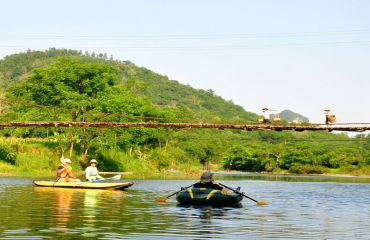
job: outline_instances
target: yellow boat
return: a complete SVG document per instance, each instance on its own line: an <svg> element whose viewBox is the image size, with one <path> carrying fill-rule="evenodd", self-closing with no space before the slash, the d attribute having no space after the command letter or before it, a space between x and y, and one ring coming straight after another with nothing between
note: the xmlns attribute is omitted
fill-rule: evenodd
<svg viewBox="0 0 370 240"><path fill-rule="evenodd" d="M133 185L133 183L131 182L117 183L91 182L65 182L45 181L38 181L36 180L32 182L37 186L42 187L49 187L70 188L75 188L96 189L109 189L122 190L129 187Z"/></svg>

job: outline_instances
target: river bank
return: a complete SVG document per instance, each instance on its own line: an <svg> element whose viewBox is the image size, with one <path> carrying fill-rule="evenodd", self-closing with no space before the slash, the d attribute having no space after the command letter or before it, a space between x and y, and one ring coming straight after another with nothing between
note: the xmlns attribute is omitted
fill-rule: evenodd
<svg viewBox="0 0 370 240"><path fill-rule="evenodd" d="M285 171L279 172L269 173L271 172L252 172L232 171L215 171L216 174L223 175L240 175L244 176L253 175L259 175L264 176L262 175L269 176L288 176L286 177L293 176L303 176L301 177L309 176L316 177L314 176L332 177L336 177L361 178L370 178L370 175L359 175L353 174L347 173L349 174L341 173L333 173L313 174L298 174L290 173Z"/></svg>
<svg viewBox="0 0 370 240"><path fill-rule="evenodd" d="M204 167L195 159L190 162L183 162L173 159L165 166L160 165L157 161L146 159L142 160L123 152L106 152L98 156L98 169L103 172L125 172L124 178L139 179L198 179ZM17 157L13 164L2 161L0 161L0 176L8 176L32 178L55 178L56 168L59 163L60 153L55 151L54 147L45 146L41 144L33 144L30 143L17 146ZM357 166L350 166L334 169L326 168L324 172L314 172L304 173L298 172L292 173L287 170L275 169L271 172L262 172L256 173L222 170L222 159L216 163L210 164L211 170L221 177L225 177L239 175L246 175L267 176L272 179L277 178L294 176L292 177L300 176L304 177L309 176L343 177L354 178L370 178L370 166L365 165ZM87 161L82 159L77 155L71 156L74 172L80 179L85 179L81 171L86 167ZM310 167L314 169L315 165Z"/></svg>
<svg viewBox="0 0 370 240"><path fill-rule="evenodd" d="M167 179L174 180L181 180L181 179L185 180L198 179L202 172L202 171L189 172L171 171L164 171L160 172L107 172L101 173L102 176L107 178L118 174L122 176L122 179L154 179L163 180ZM17 171L13 169L13 171L7 172L0 172L0 177L12 177L31 178L48 179L55 178L55 171L36 171L38 172L33 171L27 172L21 171ZM84 172L82 171L76 171L75 174L79 179L85 179Z"/></svg>

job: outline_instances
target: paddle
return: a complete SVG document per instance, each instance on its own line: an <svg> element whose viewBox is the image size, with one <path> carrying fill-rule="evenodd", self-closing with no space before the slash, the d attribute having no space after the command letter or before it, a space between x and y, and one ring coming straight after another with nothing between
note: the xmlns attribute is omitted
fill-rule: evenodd
<svg viewBox="0 0 370 240"><path fill-rule="evenodd" d="M267 205L267 202L263 201L258 201L246 195L245 194L238 191L222 184L221 183L217 183L220 185L238 194L242 195L242 196L247 198L257 203L257 205Z"/></svg>
<svg viewBox="0 0 370 240"><path fill-rule="evenodd" d="M165 197L161 197L156 200L156 202L161 203L165 203L167 199L173 196L181 191L185 190L195 185L195 183L185 188L183 188L180 190L176 192Z"/></svg>
<svg viewBox="0 0 370 240"><path fill-rule="evenodd" d="M108 178L103 179L105 180L117 180L121 179L121 175L116 175L115 176Z"/></svg>
<svg viewBox="0 0 370 240"><path fill-rule="evenodd" d="M100 179L96 180L92 180L93 184L95 182L96 183L100 182L104 182L108 180L119 180L121 177L121 175L115 175L115 176L108 178Z"/></svg>

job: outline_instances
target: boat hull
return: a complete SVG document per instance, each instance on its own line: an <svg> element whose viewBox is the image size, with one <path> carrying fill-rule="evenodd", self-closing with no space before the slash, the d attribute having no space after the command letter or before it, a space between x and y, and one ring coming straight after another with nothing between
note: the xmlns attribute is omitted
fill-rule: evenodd
<svg viewBox="0 0 370 240"><path fill-rule="evenodd" d="M101 183L81 182L65 182L45 181L36 181L36 180L33 182L36 186L41 187L48 187L69 188L74 188L95 189L112 189L121 190L129 187L133 185L134 184L130 182L122 183L105 183L99 182Z"/></svg>
<svg viewBox="0 0 370 240"><path fill-rule="evenodd" d="M235 206L239 204L243 197L241 195L231 192L224 193L219 190L210 189L206 188L189 188L178 193L176 198L178 202L182 205L192 205L215 206Z"/></svg>

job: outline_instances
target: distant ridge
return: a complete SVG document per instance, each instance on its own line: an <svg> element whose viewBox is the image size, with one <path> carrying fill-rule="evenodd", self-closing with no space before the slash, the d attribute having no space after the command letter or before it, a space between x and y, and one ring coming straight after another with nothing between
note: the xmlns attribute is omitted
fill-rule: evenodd
<svg viewBox="0 0 370 240"><path fill-rule="evenodd" d="M213 90L196 89L188 85L182 84L175 80L171 80L166 76L154 72L146 68L137 66L133 63L129 61L124 61L114 60L112 56L108 57L107 54L83 52L75 50L50 48L44 51L37 51L29 50L25 52L9 55L0 60L0 93L15 84L22 83L32 71L35 67L44 67L49 65L61 57L66 57L78 59L89 59L94 62L103 62L117 69L118 69L118 84L125 86L132 93L147 99L157 106L162 107L169 107L175 111L181 112L182 118L198 120L203 120L219 122L221 121L240 122L247 122L254 121L258 118L257 114L247 111L242 107L217 95Z"/></svg>
<svg viewBox="0 0 370 240"><path fill-rule="evenodd" d="M289 122L309 122L309 118L306 117L298 113L296 113L292 111L287 109L288 110L284 110L279 114L281 119L286 121Z"/></svg>

